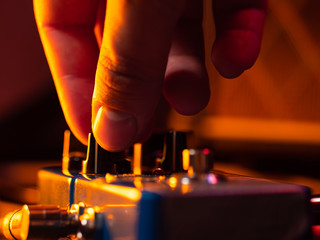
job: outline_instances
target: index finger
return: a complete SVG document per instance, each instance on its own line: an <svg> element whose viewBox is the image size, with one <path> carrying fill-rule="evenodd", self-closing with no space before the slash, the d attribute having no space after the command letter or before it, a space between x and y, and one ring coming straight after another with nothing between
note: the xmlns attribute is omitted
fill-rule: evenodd
<svg viewBox="0 0 320 240"><path fill-rule="evenodd" d="M93 133L98 143L107 150L117 151L122 150L130 146L135 142L145 138L150 132L153 116L162 91L163 81L174 30L179 17L184 9L186 0L162 0L108 0L104 32L97 69L95 87L93 96L92 113Z"/></svg>
<svg viewBox="0 0 320 240"><path fill-rule="evenodd" d="M99 52L99 48L94 33L94 28L99 0L84 0L80 1L74 0L65 1L59 0L34 0L34 12L40 35L48 62L54 80L61 105L67 122L70 128L77 137L84 143L86 143L88 134L91 130L91 103L96 66Z"/></svg>

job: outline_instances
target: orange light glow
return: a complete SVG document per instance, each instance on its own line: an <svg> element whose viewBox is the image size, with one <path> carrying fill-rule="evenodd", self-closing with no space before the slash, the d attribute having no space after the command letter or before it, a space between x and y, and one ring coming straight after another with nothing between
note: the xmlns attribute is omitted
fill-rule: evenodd
<svg viewBox="0 0 320 240"><path fill-rule="evenodd" d="M105 176L105 177L107 183L111 183L115 178L114 176L109 173L108 172Z"/></svg>
<svg viewBox="0 0 320 240"><path fill-rule="evenodd" d="M189 152L189 150L188 149L184 149L182 153L183 161L183 169L187 171L190 163Z"/></svg>
<svg viewBox="0 0 320 240"><path fill-rule="evenodd" d="M68 130L67 129L64 133L63 150L62 167L62 171L64 175L71 176L71 175L68 169L69 157L70 139L70 131Z"/></svg>
<svg viewBox="0 0 320 240"><path fill-rule="evenodd" d="M141 190L142 188L142 184L141 179L135 178L134 180L134 184L137 189Z"/></svg>
<svg viewBox="0 0 320 240"><path fill-rule="evenodd" d="M106 205L104 206L106 207L136 207L136 204L108 204Z"/></svg>
<svg viewBox="0 0 320 240"><path fill-rule="evenodd" d="M85 173L82 173L82 175L85 179L89 180L93 180ZM83 162L83 167L85 164L84 165L85 161L83 161Z"/></svg>
<svg viewBox="0 0 320 240"><path fill-rule="evenodd" d="M136 144L134 144L134 162L133 173L136 175L141 175L141 160L142 144L138 143Z"/></svg>
<svg viewBox="0 0 320 240"><path fill-rule="evenodd" d="M278 143L284 142L289 143L320 144L320 124L311 122L293 121L288 121L282 120L272 121L264 119L220 117L207 117L204 121L201 127L201 134L207 138L216 139L224 139L252 141L260 141Z"/></svg>
<svg viewBox="0 0 320 240"><path fill-rule="evenodd" d="M67 176L71 176L70 177L73 175L69 172L68 167L69 157L63 157L62 162L62 173Z"/></svg>
<svg viewBox="0 0 320 240"><path fill-rule="evenodd" d="M128 199L134 201L136 201L140 199L141 195L140 191L136 189L128 187L118 186L107 184L101 186L103 190L110 192L114 194Z"/></svg>
<svg viewBox="0 0 320 240"><path fill-rule="evenodd" d="M69 156L70 140L70 132L69 130L65 130L64 133L63 151L63 157L67 157Z"/></svg>
<svg viewBox="0 0 320 240"><path fill-rule="evenodd" d="M175 188L177 186L177 182L178 182L176 177L170 177L168 181L168 183L171 188Z"/></svg>
<svg viewBox="0 0 320 240"><path fill-rule="evenodd" d="M166 177L164 176L160 176L158 177L160 182L161 181L162 181L166 179Z"/></svg>
<svg viewBox="0 0 320 240"><path fill-rule="evenodd" d="M78 213L79 211L79 204L72 204L69 210L69 213Z"/></svg>
<svg viewBox="0 0 320 240"><path fill-rule="evenodd" d="M183 184L181 187L181 190L182 194L186 194L186 193L190 192L190 186L188 185Z"/></svg>
<svg viewBox="0 0 320 240"><path fill-rule="evenodd" d="M94 215L95 211L95 209L93 208L87 208L86 211L86 213L90 216Z"/></svg>
<svg viewBox="0 0 320 240"><path fill-rule="evenodd" d="M188 174L191 178L194 174L194 170L193 167L189 167L191 168L188 168Z"/></svg>
<svg viewBox="0 0 320 240"><path fill-rule="evenodd" d="M84 208L86 206L84 202L80 202L79 201L78 206Z"/></svg>

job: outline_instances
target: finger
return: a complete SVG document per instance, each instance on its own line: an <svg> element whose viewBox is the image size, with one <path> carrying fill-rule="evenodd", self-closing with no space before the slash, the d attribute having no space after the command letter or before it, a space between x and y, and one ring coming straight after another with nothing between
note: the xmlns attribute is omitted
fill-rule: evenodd
<svg viewBox="0 0 320 240"><path fill-rule="evenodd" d="M221 75L228 78L233 78L241 74L245 70L251 67L254 63L259 53L266 12L266 0L245 0L241 1L233 0L225 1L213 0L213 9L216 27L216 39L213 47L212 60Z"/></svg>
<svg viewBox="0 0 320 240"><path fill-rule="evenodd" d="M97 0L99 1L97 10L96 21L94 29L95 37L96 35L97 42L99 46L99 48L101 47L103 35L104 26L106 11L106 0Z"/></svg>
<svg viewBox="0 0 320 240"><path fill-rule="evenodd" d="M51 71L53 76L57 91L66 120L70 128L73 132L83 143L87 142L88 133L91 131L91 102L94 83L94 79L99 50L93 31L96 19L96 14L98 1L90 0L77 1L75 0L66 1L56 0L34 0L34 8L36 20L41 38Z"/></svg>
<svg viewBox="0 0 320 240"><path fill-rule="evenodd" d="M124 149L145 136L148 131L145 127L151 125L152 118L161 92L166 65L174 28L183 6L184 0L172 1L144 0L108 0L104 34L97 68L96 81L93 98L93 132L98 142L106 149L115 151Z"/></svg>
<svg viewBox="0 0 320 240"><path fill-rule="evenodd" d="M180 19L176 27L172 45L167 66L164 87L164 95L173 108L178 112L184 115L189 115L196 114L206 106L209 100L210 94L210 89L204 61L204 49L202 25L202 16L203 10L201 1L189 1L185 11L183 15Z"/></svg>

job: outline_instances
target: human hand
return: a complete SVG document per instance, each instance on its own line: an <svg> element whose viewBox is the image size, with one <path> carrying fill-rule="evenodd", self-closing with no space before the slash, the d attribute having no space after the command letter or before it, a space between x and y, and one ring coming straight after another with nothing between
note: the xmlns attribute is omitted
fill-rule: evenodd
<svg viewBox="0 0 320 240"><path fill-rule="evenodd" d="M48 61L66 120L74 134L85 144L92 128L96 139L103 148L113 151L122 150L145 138L151 132L154 112L162 92L172 107L182 114L189 115L195 114L205 107L210 97L209 85L204 62L204 52L202 32L202 0L108 0L106 5L105 0L71 0L67 1L57 0L34 0L35 17ZM212 59L218 71L224 76L230 78L236 77L254 64L259 52L265 16L266 0L213 0L213 9L216 27L216 38L213 48Z"/></svg>

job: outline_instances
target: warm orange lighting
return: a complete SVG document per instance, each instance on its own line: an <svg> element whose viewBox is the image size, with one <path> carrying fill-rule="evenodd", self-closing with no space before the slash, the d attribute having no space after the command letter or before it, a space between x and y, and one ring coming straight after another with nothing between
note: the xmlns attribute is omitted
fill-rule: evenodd
<svg viewBox="0 0 320 240"><path fill-rule="evenodd" d="M207 138L213 139L224 140L256 141L279 143L293 143L316 144L320 144L320 124L312 122L293 121L281 120L275 120L273 121L264 119L225 117L207 117L201 126L201 135Z"/></svg>
<svg viewBox="0 0 320 240"><path fill-rule="evenodd" d="M86 213L90 216L94 215L95 211L95 209L93 208L87 208L86 211Z"/></svg>
<svg viewBox="0 0 320 240"><path fill-rule="evenodd" d="M134 180L134 184L137 189L141 190L142 188L142 183L140 178L135 178Z"/></svg>
<svg viewBox="0 0 320 240"><path fill-rule="evenodd" d="M160 181L165 180L166 177L164 176L160 176L158 177Z"/></svg>
<svg viewBox="0 0 320 240"><path fill-rule="evenodd" d="M134 144L134 162L133 173L136 175L141 175L141 164L142 148L142 144L138 143Z"/></svg>
<svg viewBox="0 0 320 240"><path fill-rule="evenodd" d="M140 199L141 195L140 191L136 189L128 187L118 186L107 184L101 186L103 190L110 192L114 194L128 199L134 201L136 201Z"/></svg>
<svg viewBox="0 0 320 240"><path fill-rule="evenodd" d="M175 188L177 186L177 182L178 182L176 177L170 177L168 181L168 183L171 188Z"/></svg>
<svg viewBox="0 0 320 240"><path fill-rule="evenodd" d="M84 202L80 202L79 201L78 206L84 208L86 206Z"/></svg>
<svg viewBox="0 0 320 240"><path fill-rule="evenodd" d="M71 176L71 175L68 169L69 157L70 139L70 131L68 130L67 129L64 133L63 150L62 167L62 171L64 175Z"/></svg>
<svg viewBox="0 0 320 240"><path fill-rule="evenodd" d="M109 173L108 172L105 176L105 177L107 183L111 183L115 178L114 176Z"/></svg>
<svg viewBox="0 0 320 240"><path fill-rule="evenodd" d="M82 176L86 179L91 181L92 180L86 173L82 173ZM83 161L83 165L84 163L86 161Z"/></svg>
<svg viewBox="0 0 320 240"><path fill-rule="evenodd" d="M136 204L108 204L106 205L104 206L106 207L136 207Z"/></svg>
<svg viewBox="0 0 320 240"><path fill-rule="evenodd" d="M189 151L188 149L184 149L182 153L183 161L183 169L187 171L190 163Z"/></svg>
<svg viewBox="0 0 320 240"><path fill-rule="evenodd" d="M63 157L67 157L69 156L70 140L70 132L69 130L65 130L64 133L63 151Z"/></svg>
<svg viewBox="0 0 320 240"><path fill-rule="evenodd" d="M190 178L186 177L183 177L181 180L181 190L182 194L185 194L191 191L190 182Z"/></svg>
<svg viewBox="0 0 320 240"><path fill-rule="evenodd" d="M166 179L166 177L164 176L158 176L157 184L158 183L160 183Z"/></svg>
<svg viewBox="0 0 320 240"><path fill-rule="evenodd" d="M189 185L185 185L185 184L181 186L181 190L182 194L186 194L186 193L190 192L190 186Z"/></svg>
<svg viewBox="0 0 320 240"><path fill-rule="evenodd" d="M69 213L72 213L70 214L74 213L78 213L79 211L79 204L72 204L69 210Z"/></svg>
<svg viewBox="0 0 320 240"><path fill-rule="evenodd" d="M62 173L67 176L71 177L72 175L68 169L69 157L63 157L62 162Z"/></svg>
<svg viewBox="0 0 320 240"><path fill-rule="evenodd" d="M189 167L191 168L188 168L188 174L191 178L194 174L194 170L193 167Z"/></svg>
<svg viewBox="0 0 320 240"><path fill-rule="evenodd" d="M29 216L29 209L27 205L24 205L20 210L13 212L7 214L2 221L2 226L0 225L1 232L6 238L7 239L13 239L26 240L28 236L29 230L30 221Z"/></svg>

